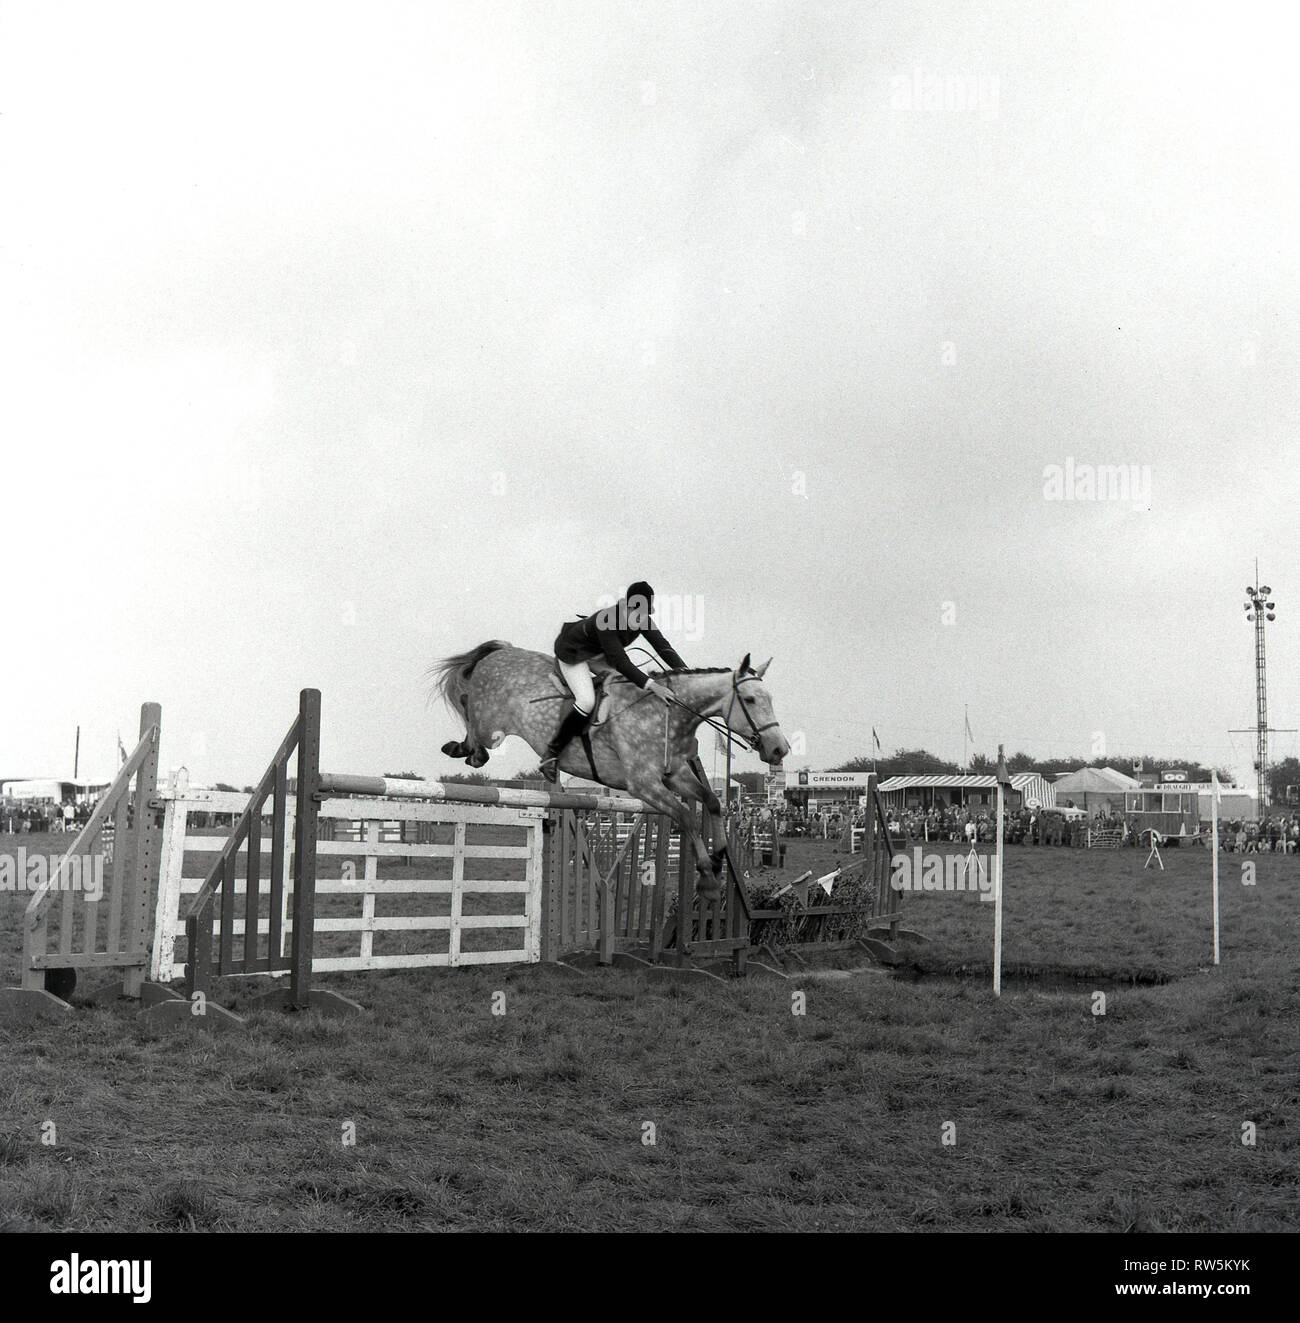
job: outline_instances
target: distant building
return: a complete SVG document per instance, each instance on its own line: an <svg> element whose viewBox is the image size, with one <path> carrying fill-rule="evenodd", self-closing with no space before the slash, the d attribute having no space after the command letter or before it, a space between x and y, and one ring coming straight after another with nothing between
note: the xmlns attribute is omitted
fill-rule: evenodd
<svg viewBox="0 0 1300 1323"><path fill-rule="evenodd" d="M1189 834L1205 827L1211 820L1214 783L1210 780L1192 781L1187 773L1167 771L1144 779L1141 789L1126 795L1126 811L1145 814L1142 825L1150 825L1167 834ZM1221 822L1232 819L1257 819L1258 811L1255 792L1220 783L1218 816ZM1155 819L1145 820L1155 813L1168 818L1167 827Z"/></svg>
<svg viewBox="0 0 1300 1323"><path fill-rule="evenodd" d="M969 774L935 773L902 775L889 778L880 784L879 791L887 807L899 810L914 808L924 809L956 806L976 809L993 808L996 804L997 777L993 774ZM1011 786L1003 799L1008 810L1023 807L1052 807L1058 800L1052 785L1038 772L1021 772L1010 775Z"/></svg>
<svg viewBox="0 0 1300 1323"><path fill-rule="evenodd" d="M849 804L855 807L867 793L872 780L879 780L874 773L864 772L856 773L803 770L779 771L770 776L768 782L768 802L783 801L791 807L810 809Z"/></svg>
<svg viewBox="0 0 1300 1323"><path fill-rule="evenodd" d="M29 778L0 782L0 798L7 798L17 801L47 802L57 804L71 803L78 804L90 801L103 792L110 783L106 781L93 781L82 778Z"/></svg>

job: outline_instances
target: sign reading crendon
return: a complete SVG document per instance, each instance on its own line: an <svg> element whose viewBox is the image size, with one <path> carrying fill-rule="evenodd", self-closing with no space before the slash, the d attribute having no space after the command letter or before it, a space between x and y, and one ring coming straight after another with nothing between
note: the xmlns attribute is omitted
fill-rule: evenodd
<svg viewBox="0 0 1300 1323"><path fill-rule="evenodd" d="M854 773L820 772L803 770L795 773L795 784L799 787L817 788L822 787L867 787L872 779L872 773ZM791 782L787 777L787 787Z"/></svg>

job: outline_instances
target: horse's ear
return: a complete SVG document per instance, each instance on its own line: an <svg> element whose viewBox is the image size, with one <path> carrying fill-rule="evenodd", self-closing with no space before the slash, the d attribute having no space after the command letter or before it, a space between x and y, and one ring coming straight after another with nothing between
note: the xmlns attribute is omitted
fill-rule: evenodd
<svg viewBox="0 0 1300 1323"><path fill-rule="evenodd" d="M769 657L769 659L760 666L755 672L756 676L761 679L770 665L773 658Z"/></svg>
<svg viewBox="0 0 1300 1323"><path fill-rule="evenodd" d="M742 675L746 674L750 669L750 654L746 653L743 659L737 669L737 674Z"/></svg>

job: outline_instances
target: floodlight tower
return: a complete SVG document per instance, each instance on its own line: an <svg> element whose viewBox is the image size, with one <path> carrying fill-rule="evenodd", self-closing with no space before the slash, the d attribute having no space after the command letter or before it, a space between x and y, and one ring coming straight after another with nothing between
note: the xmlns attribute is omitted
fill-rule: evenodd
<svg viewBox="0 0 1300 1323"><path fill-rule="evenodd" d="M1268 725L1265 645L1265 622L1275 620L1275 602L1270 599L1271 587L1258 585L1258 569L1256 566L1256 585L1247 587L1246 617L1255 627L1256 701L1256 746L1257 808L1259 819L1264 821L1268 806L1268 778L1267 761L1269 729Z"/></svg>

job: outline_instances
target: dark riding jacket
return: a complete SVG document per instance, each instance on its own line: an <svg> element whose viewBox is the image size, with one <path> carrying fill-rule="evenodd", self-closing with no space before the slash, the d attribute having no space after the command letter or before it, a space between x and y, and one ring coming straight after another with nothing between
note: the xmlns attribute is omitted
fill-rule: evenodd
<svg viewBox="0 0 1300 1323"><path fill-rule="evenodd" d="M597 618L608 615L612 608L606 608L587 617L566 623L555 638L554 651L558 659L568 665L602 656L623 676L639 688L644 688L649 678L631 661L626 652L626 646L641 636L671 669L685 669L686 665L651 620L644 630L633 628L613 629L602 627Z"/></svg>

